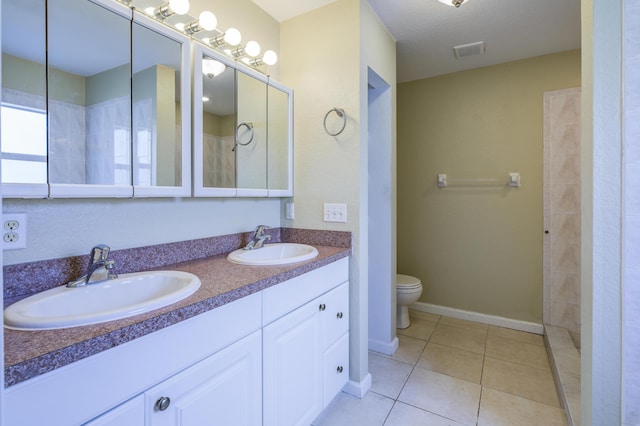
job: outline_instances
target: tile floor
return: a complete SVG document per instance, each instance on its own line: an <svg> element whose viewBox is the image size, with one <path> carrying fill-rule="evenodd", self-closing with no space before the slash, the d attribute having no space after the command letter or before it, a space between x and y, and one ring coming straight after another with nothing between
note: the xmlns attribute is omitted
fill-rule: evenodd
<svg viewBox="0 0 640 426"><path fill-rule="evenodd" d="M369 353L369 370L372 376L372 387L362 400L341 392L314 422L313 426L376 426L436 426L453 425L486 426L545 426L566 425L566 418L558 398L542 336L513 330L415 311L411 311L412 325L405 330L398 329L399 349L392 357L373 352Z"/></svg>

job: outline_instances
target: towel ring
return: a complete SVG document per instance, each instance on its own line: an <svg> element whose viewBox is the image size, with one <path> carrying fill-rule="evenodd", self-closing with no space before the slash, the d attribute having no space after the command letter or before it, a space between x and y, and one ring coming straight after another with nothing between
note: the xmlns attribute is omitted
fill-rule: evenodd
<svg viewBox="0 0 640 426"><path fill-rule="evenodd" d="M253 123L249 122L242 122L237 126L236 131L236 141L234 147L232 150L233 152L237 146L237 145L246 146L250 144L253 140L255 135ZM244 142L239 142L238 138L238 134L241 128L242 127L246 127L249 132L250 130L250 135L251 135L248 141L243 143Z"/></svg>
<svg viewBox="0 0 640 426"><path fill-rule="evenodd" d="M325 131L329 136L336 136L342 133L346 127L347 119L344 109L334 107L325 114L323 123ZM343 120L342 127L336 133L332 133L328 130L326 122L328 117L333 111Z"/></svg>

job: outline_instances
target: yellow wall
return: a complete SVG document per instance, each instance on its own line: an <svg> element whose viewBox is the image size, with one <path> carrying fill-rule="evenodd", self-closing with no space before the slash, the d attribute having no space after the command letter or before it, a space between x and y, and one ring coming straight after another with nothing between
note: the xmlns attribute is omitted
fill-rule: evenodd
<svg viewBox="0 0 640 426"><path fill-rule="evenodd" d="M572 51L400 84L398 88L398 272L420 277L424 286L421 302L538 323L542 323L543 147L543 91L580 86L580 51ZM520 172L523 186L514 190L503 187L438 188L435 176L445 172L449 178L502 178L506 184L508 172Z"/></svg>

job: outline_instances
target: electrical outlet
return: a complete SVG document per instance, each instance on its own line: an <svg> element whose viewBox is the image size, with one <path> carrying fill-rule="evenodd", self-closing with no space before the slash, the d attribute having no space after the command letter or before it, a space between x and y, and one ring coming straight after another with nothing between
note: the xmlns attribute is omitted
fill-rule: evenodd
<svg viewBox="0 0 640 426"><path fill-rule="evenodd" d="M324 222L338 222L347 223L347 208L345 204L324 203Z"/></svg>
<svg viewBox="0 0 640 426"><path fill-rule="evenodd" d="M23 249L26 248L27 236L27 220L26 213L3 213L3 250Z"/></svg>

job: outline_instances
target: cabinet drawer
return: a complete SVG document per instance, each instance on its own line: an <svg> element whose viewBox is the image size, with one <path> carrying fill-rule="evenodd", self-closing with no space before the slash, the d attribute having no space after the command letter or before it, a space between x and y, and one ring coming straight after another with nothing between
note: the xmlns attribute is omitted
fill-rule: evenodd
<svg viewBox="0 0 640 426"><path fill-rule="evenodd" d="M324 310L322 313L322 322L324 350L333 345L349 328L349 283L347 282L324 295L320 299L320 304L324 305Z"/></svg>
<svg viewBox="0 0 640 426"><path fill-rule="evenodd" d="M332 346L325 352L323 362L323 386L324 390L323 397L323 407L326 407L347 382L349 377L349 333L347 332Z"/></svg>

